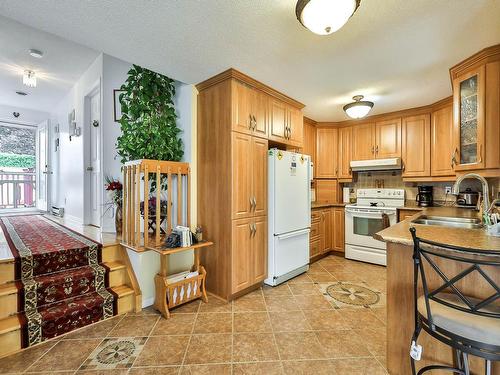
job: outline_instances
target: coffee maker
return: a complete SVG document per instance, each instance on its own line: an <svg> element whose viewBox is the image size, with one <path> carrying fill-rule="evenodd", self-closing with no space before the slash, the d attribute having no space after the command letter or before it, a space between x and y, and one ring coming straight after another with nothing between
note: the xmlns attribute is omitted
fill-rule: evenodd
<svg viewBox="0 0 500 375"><path fill-rule="evenodd" d="M416 201L418 206L424 207L428 207L433 205L433 186L418 186L418 193L416 197Z"/></svg>

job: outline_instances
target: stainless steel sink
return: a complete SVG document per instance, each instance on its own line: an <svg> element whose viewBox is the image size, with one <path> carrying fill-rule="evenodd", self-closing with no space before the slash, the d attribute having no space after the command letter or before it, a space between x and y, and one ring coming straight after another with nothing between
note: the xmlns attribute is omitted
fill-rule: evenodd
<svg viewBox="0 0 500 375"><path fill-rule="evenodd" d="M412 223L416 224L427 225L444 226L457 228L474 229L478 229L482 228L482 223L480 219L473 218L451 217L431 216L423 215L412 221Z"/></svg>

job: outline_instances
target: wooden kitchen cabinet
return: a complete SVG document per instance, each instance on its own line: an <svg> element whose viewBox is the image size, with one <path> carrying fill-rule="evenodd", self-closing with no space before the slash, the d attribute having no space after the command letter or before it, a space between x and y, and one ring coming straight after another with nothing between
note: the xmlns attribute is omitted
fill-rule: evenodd
<svg viewBox="0 0 500 375"><path fill-rule="evenodd" d="M287 113L286 104L276 99L272 98L270 101L270 118L269 139L279 142L285 143L286 140L285 136L287 125Z"/></svg>
<svg viewBox="0 0 500 375"><path fill-rule="evenodd" d="M317 143L316 144L316 155L317 161L315 165L315 174L317 179L330 179L337 178L338 174L337 156L338 140L338 129L329 127L325 127L323 128L318 128L316 132Z"/></svg>
<svg viewBox="0 0 500 375"><path fill-rule="evenodd" d="M437 109L432 112L431 126L431 177L451 176L455 176L454 166L453 157L454 159L453 122L453 107L451 102L440 109Z"/></svg>
<svg viewBox="0 0 500 375"><path fill-rule="evenodd" d="M234 240L232 254L232 279L231 283L233 292L238 292L264 280L267 274L267 217L261 215L261 217L241 219L233 221L232 236Z"/></svg>
<svg viewBox="0 0 500 375"><path fill-rule="evenodd" d="M304 129L303 115L301 110L291 106L287 105L288 133L289 131L288 137L288 141L287 143L293 146L302 147L303 143Z"/></svg>
<svg viewBox="0 0 500 375"><path fill-rule="evenodd" d="M252 140L252 148L251 152L252 162L252 166L251 170L252 176L252 193L254 206L253 211L254 215L267 215L267 188L268 190L267 177L268 151L268 141L264 139L253 137Z"/></svg>
<svg viewBox="0 0 500 375"><path fill-rule="evenodd" d="M315 179L316 195L316 202L319 203L330 204L339 202L339 185L337 180L333 179Z"/></svg>
<svg viewBox="0 0 500 375"><path fill-rule="evenodd" d="M332 210L333 227L332 230L332 249L339 252L344 252L345 234L345 219L344 208L340 207L333 207Z"/></svg>
<svg viewBox="0 0 500 375"><path fill-rule="evenodd" d="M403 118L402 123L402 158L403 164L402 177L426 177L430 176L431 170L431 135L430 114L424 114L422 115L412 116Z"/></svg>
<svg viewBox="0 0 500 375"><path fill-rule="evenodd" d="M375 125L375 154L377 159L392 158L401 156L401 118L377 122Z"/></svg>
<svg viewBox="0 0 500 375"><path fill-rule="evenodd" d="M266 95L251 87L250 87L243 83L234 80L232 87L234 98L233 105L235 106L234 111L235 117L233 121L233 130L236 131L261 137L267 138L267 126L268 120L267 116L268 108L268 99Z"/></svg>
<svg viewBox="0 0 500 375"><path fill-rule="evenodd" d="M366 160L375 159L375 133L374 129L375 125L374 123L366 123L368 124L354 125L353 128L353 135L352 133L353 140L352 144L353 150L353 160Z"/></svg>
<svg viewBox="0 0 500 375"><path fill-rule="evenodd" d="M347 182L352 181L352 173L350 165L352 158L352 127L344 127L338 129L338 178L343 182Z"/></svg>
<svg viewBox="0 0 500 375"><path fill-rule="evenodd" d="M321 210L320 234L322 240L320 249L320 253L324 253L329 251L332 247L333 227L333 213L331 208Z"/></svg>

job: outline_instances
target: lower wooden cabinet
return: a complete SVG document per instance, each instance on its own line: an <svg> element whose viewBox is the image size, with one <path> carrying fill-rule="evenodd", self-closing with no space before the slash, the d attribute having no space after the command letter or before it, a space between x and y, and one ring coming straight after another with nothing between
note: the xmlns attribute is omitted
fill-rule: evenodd
<svg viewBox="0 0 500 375"><path fill-rule="evenodd" d="M314 181L316 192L316 202L319 203L326 204L339 203L339 185L337 179L317 179Z"/></svg>
<svg viewBox="0 0 500 375"><path fill-rule="evenodd" d="M325 208L321 208L313 209L311 215L310 249L310 259L333 250L340 252L344 251L344 207L327 207Z"/></svg>
<svg viewBox="0 0 500 375"><path fill-rule="evenodd" d="M233 220L232 229L232 239L233 243L232 250L232 281L231 285L232 293L236 293L263 281L267 275L267 216L262 216L235 220Z"/></svg>

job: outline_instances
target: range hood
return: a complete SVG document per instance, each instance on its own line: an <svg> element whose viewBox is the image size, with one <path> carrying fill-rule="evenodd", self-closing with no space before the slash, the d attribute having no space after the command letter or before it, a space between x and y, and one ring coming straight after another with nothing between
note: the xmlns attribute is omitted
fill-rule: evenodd
<svg viewBox="0 0 500 375"><path fill-rule="evenodd" d="M401 170L401 160L400 156L395 158L377 159L368 160L352 161L351 160L350 165L352 171L364 171L397 170Z"/></svg>

